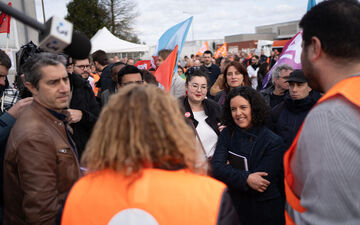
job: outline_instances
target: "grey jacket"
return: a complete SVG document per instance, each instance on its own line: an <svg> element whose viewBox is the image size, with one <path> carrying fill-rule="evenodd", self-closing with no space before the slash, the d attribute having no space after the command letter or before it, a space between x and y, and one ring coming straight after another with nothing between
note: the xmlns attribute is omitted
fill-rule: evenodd
<svg viewBox="0 0 360 225"><path fill-rule="evenodd" d="M177 98L181 97L185 95L185 80L181 78L181 77L174 73L171 86L170 91L170 93L176 97Z"/></svg>

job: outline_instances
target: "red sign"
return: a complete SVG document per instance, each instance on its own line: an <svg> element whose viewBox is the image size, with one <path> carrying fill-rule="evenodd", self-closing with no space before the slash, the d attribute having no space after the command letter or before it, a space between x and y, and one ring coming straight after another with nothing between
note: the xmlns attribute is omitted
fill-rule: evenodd
<svg viewBox="0 0 360 225"><path fill-rule="evenodd" d="M135 65L138 69L142 69L149 70L151 66L151 60L142 60L138 61Z"/></svg>
<svg viewBox="0 0 360 225"><path fill-rule="evenodd" d="M0 15L0 33L8 33L9 35L10 31L10 18L12 18L8 15L2 12ZM11 7L12 6L11 2L10 2L7 4Z"/></svg>

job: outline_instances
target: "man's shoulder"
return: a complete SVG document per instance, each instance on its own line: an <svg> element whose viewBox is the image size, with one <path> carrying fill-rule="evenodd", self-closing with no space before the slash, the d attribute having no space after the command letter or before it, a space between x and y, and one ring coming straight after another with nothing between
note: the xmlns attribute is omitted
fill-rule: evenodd
<svg viewBox="0 0 360 225"><path fill-rule="evenodd" d="M219 66L215 65L217 64L212 63L210 67L212 68L219 69Z"/></svg>
<svg viewBox="0 0 360 225"><path fill-rule="evenodd" d="M343 119L345 120L349 118L346 118L342 117L341 115L345 113L355 112L359 112L358 111L360 107L353 104L348 101L343 97L340 96L335 98L327 100L315 106L310 112L308 116L309 117L313 117L325 115L332 116L336 118Z"/></svg>
<svg viewBox="0 0 360 225"><path fill-rule="evenodd" d="M9 110L20 98L19 95L19 91L17 89L10 87L9 87L4 90L3 98L4 96L3 102L4 108L5 110Z"/></svg>
<svg viewBox="0 0 360 225"><path fill-rule="evenodd" d="M340 96L335 98L325 101L315 106L308 114L304 122L303 133L308 133L306 132L314 133L314 131L322 131L317 134L326 137L325 133L331 133L333 134L340 130L343 133L355 129L360 135L360 131L357 129L359 123L360 125L359 107L349 102L343 97Z"/></svg>

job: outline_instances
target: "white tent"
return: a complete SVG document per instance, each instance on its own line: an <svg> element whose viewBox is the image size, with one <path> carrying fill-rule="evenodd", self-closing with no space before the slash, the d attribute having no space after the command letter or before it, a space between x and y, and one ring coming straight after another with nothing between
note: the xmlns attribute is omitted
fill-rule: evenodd
<svg viewBox="0 0 360 225"><path fill-rule="evenodd" d="M92 53L98 50L102 50L106 52L107 53L117 53L138 52L147 52L149 51L149 47L145 45L137 44L122 40L115 36L105 27L103 27L103 28L97 31L97 32L91 39L92 48L91 53Z"/></svg>

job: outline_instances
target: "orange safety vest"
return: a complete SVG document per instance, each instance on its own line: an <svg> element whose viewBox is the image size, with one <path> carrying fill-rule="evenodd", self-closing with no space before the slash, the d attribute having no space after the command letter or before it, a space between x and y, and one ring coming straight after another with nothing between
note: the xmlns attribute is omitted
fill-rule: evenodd
<svg viewBox="0 0 360 225"><path fill-rule="evenodd" d="M93 77L94 81L94 87L93 91L95 95L96 97L98 93L98 87L96 87L96 83L99 81L100 77L100 75L96 73L91 73L89 74Z"/></svg>
<svg viewBox="0 0 360 225"><path fill-rule="evenodd" d="M292 191L293 184L295 179L291 170L291 161L296 151L297 144L302 130L303 124L298 132L296 137L293 142L291 146L285 154L284 157L284 164L285 180L284 178L285 185L285 189L287 204L285 212L286 225L295 225L293 220L294 214L298 213L302 213L307 210L301 205L299 197ZM348 100L351 103L359 107L360 110L360 92L359 88L360 84L360 76L355 76L343 80L339 82L333 87L318 101L316 105L320 104L325 101L336 97L341 96Z"/></svg>
<svg viewBox="0 0 360 225"><path fill-rule="evenodd" d="M144 169L141 176L136 178L132 177L127 177L117 172L110 170L103 170L93 174L90 174L80 179L71 190L66 202L62 218L62 225L96 224L100 225L115 224L110 222L117 222L116 224L127 224L129 216L134 216L133 219L139 219L134 224L145 224L142 222L149 219L158 223L145 223L148 224L168 224L177 225L192 224L203 225L216 224L222 196L226 186L221 182L209 177L198 175L186 170L171 171L159 169Z"/></svg>

